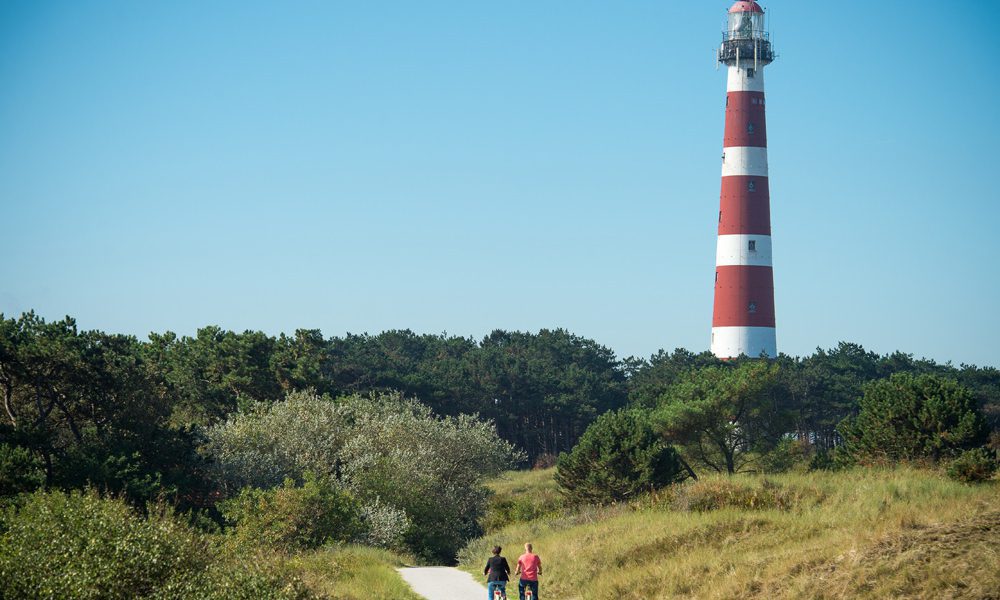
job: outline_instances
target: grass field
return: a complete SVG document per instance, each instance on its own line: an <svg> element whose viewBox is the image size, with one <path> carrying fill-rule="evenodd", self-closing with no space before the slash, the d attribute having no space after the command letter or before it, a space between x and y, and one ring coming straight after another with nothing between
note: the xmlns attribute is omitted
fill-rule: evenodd
<svg viewBox="0 0 1000 600"><path fill-rule="evenodd" d="M888 471L863 470L768 476L707 477L627 505L569 510L500 528L471 543L460 555L462 567L476 574L493 544L504 545L508 559L518 556L522 542L531 541L544 560L543 597L552 599L769 598L939 598L1000 599L1000 488L997 481L973 486L953 482L934 472L900 468ZM552 471L509 474L492 486L498 495L535 496L551 504ZM581 589L581 573L594 573Z"/></svg>
<svg viewBox="0 0 1000 600"><path fill-rule="evenodd" d="M340 600L420 600L394 569L402 564L402 560L391 552L358 546L323 549L289 558L288 568L317 596Z"/></svg>

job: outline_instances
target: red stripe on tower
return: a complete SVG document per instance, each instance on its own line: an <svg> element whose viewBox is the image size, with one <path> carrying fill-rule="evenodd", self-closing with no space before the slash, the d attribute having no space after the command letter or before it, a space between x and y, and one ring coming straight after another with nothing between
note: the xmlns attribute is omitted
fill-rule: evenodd
<svg viewBox="0 0 1000 600"><path fill-rule="evenodd" d="M727 65L728 77L725 117L724 146L717 251L711 351L717 356L726 359L743 355L776 357L776 344L765 109L763 69L774 60L774 55L764 23L764 11L756 2L740 0L729 9L728 23L718 55L719 62Z"/></svg>

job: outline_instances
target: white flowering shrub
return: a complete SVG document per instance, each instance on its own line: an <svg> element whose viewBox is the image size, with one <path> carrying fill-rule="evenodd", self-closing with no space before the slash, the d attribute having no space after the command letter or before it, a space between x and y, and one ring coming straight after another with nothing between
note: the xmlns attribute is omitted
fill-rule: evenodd
<svg viewBox="0 0 1000 600"><path fill-rule="evenodd" d="M359 542L370 546L391 549L399 549L403 548L404 537L411 524L404 510L383 502L378 497L361 508L361 518L364 529L364 533Z"/></svg>
<svg viewBox="0 0 1000 600"><path fill-rule="evenodd" d="M255 403L249 410L231 415L228 420L208 429L203 451L211 457L216 478L230 495L237 493L242 487L270 488L281 485L287 477L302 482L302 475L308 471L320 477L336 477L338 454L348 435L349 416L347 407L310 391L289 393L284 400L276 403Z"/></svg>
<svg viewBox="0 0 1000 600"><path fill-rule="evenodd" d="M342 448L343 477L359 497L377 497L405 511L412 524L404 537L408 547L429 560L450 560L465 540L479 533L477 522L485 507L487 492L481 484L483 479L511 467L518 457L510 444L498 437L492 424L470 416L436 418L429 408L413 400L405 400L393 395L367 399L354 397L345 400L353 408L354 420L351 437Z"/></svg>
<svg viewBox="0 0 1000 600"><path fill-rule="evenodd" d="M260 404L207 431L206 451L213 457L218 478L232 494L243 486L274 487L287 478L300 481L306 471L335 479L352 491L363 507L361 518L368 528L363 537L373 546L394 547L401 541L410 550L431 560L450 560L465 540L479 533L477 522L485 507L487 493L481 481L511 467L524 456L497 435L493 424L470 416L440 418L419 402L393 394L366 396L354 395L333 400L302 391L271 405Z"/></svg>

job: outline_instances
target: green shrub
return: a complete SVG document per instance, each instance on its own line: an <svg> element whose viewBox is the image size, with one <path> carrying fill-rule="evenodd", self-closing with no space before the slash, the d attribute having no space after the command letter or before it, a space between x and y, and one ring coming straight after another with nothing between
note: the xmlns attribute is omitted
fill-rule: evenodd
<svg viewBox="0 0 1000 600"><path fill-rule="evenodd" d="M825 449L818 450L812 457L809 462L808 467L808 471L837 471L849 466L851 461L845 457L844 453L835 448L829 450Z"/></svg>
<svg viewBox="0 0 1000 600"><path fill-rule="evenodd" d="M33 491L43 484L45 476L41 461L28 450L24 448L3 443L0 443L0 497L10 497L19 493Z"/></svg>
<svg viewBox="0 0 1000 600"><path fill-rule="evenodd" d="M568 500L577 503L606 503L626 500L685 478L687 474L682 468L675 450L654 431L649 411L634 409L606 413L591 424L571 452L560 454L555 478Z"/></svg>
<svg viewBox="0 0 1000 600"><path fill-rule="evenodd" d="M175 578L189 577L205 567L206 548L202 539L167 512L151 514L148 520L137 516L122 500L101 498L95 491L69 493L39 492L24 497L19 506L8 509L4 516L5 531L0 542L0 581L4 587L4 597L16 598L132 598L149 594Z"/></svg>
<svg viewBox="0 0 1000 600"><path fill-rule="evenodd" d="M889 378L870 383L865 388L857 417L845 420L838 428L845 441L843 448L846 456L860 463L895 463L901 461L940 460L955 457L965 450L980 447L986 443L989 432L973 393L953 380L933 375L914 376L907 373L896 373Z"/></svg>
<svg viewBox="0 0 1000 600"><path fill-rule="evenodd" d="M814 455L811 445L806 440L783 438L771 451L762 455L760 462L760 471L767 473L781 473L796 470L807 470Z"/></svg>
<svg viewBox="0 0 1000 600"><path fill-rule="evenodd" d="M97 599L108 600L142 598L185 600L204 599L299 598L306 597L297 582L260 570L258 566L220 560L208 538L192 529L167 509L153 509L146 519L137 514L122 499L101 497L94 491L64 493L40 491L20 497L18 503L4 511L0 539L0 598L35 599Z"/></svg>
<svg viewBox="0 0 1000 600"><path fill-rule="evenodd" d="M319 478L307 473L303 485L297 487L292 479L285 480L284 486L268 490L246 488L235 498L221 503L220 509L227 522L235 527L235 537L251 546L264 546L289 551L317 548L327 543L351 541L361 534L360 507L351 494L341 489L328 478Z"/></svg>
<svg viewBox="0 0 1000 600"><path fill-rule="evenodd" d="M286 401L260 405L208 430L204 450L213 457L217 479L226 490L237 490L247 485L259 488L275 487L287 477L301 483L305 471L337 479L337 484L350 491L360 501L364 541L393 549L403 544L413 553L434 562L450 561L463 542L481 532L478 521L486 505L487 493L481 482L522 460L522 454L498 436L494 425L471 416L437 417L430 408L396 393L345 396L334 400L304 392L288 394Z"/></svg>
<svg viewBox="0 0 1000 600"><path fill-rule="evenodd" d="M983 448L977 448L964 452L949 464L946 472L952 479L966 483L974 483L986 481L992 478L998 467L997 463L991 452Z"/></svg>
<svg viewBox="0 0 1000 600"><path fill-rule="evenodd" d="M271 557L262 557L255 554L244 554L241 558L230 557L223 561L214 562L205 570L187 579L175 578L149 596L149 600L310 600L316 597L300 579L288 569L282 560L275 560Z"/></svg>

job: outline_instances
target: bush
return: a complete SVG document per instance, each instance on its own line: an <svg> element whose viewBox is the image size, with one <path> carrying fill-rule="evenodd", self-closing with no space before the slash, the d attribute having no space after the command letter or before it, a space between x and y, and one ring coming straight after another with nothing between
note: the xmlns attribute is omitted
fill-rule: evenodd
<svg viewBox="0 0 1000 600"><path fill-rule="evenodd" d="M274 403L254 403L206 431L206 442L201 450L212 457L215 478L222 487L235 493L247 486L268 489L282 485L287 477L301 482L304 473L308 470L321 477L336 475L340 450L350 435L349 429L351 418L348 407L325 396L318 396L310 391L288 393L284 400Z"/></svg>
<svg viewBox="0 0 1000 600"><path fill-rule="evenodd" d="M976 483L986 481L992 478L998 467L997 462L990 451L983 448L977 448L964 452L949 464L946 472L950 478L966 483Z"/></svg>
<svg viewBox="0 0 1000 600"><path fill-rule="evenodd" d="M10 497L19 493L32 491L40 487L45 480L45 476L41 461L28 450L24 448L3 443L0 443L0 497Z"/></svg>
<svg viewBox="0 0 1000 600"><path fill-rule="evenodd" d="M825 449L821 449L816 452L809 461L808 468L809 471L836 471L848 466L851 461L845 460L843 452L838 451L836 447L829 450Z"/></svg>
<svg viewBox="0 0 1000 600"><path fill-rule="evenodd" d="M955 457L965 450L980 447L986 442L989 432L973 393L953 380L931 375L914 376L907 373L897 373L886 379L873 382L866 386L857 417L843 421L838 429L845 441L843 449L847 456L859 463L893 463L901 461L939 460Z"/></svg>
<svg viewBox="0 0 1000 600"><path fill-rule="evenodd" d="M404 511L387 504L377 498L361 508L361 518L363 525L363 534L360 541L369 546L388 549L401 550L404 536L411 526L410 520Z"/></svg>
<svg viewBox="0 0 1000 600"><path fill-rule="evenodd" d="M571 452L560 454L555 478L568 500L577 503L606 503L630 499L638 495L686 478L687 474L682 468L675 450L654 431L649 411L633 409L606 413L591 424Z"/></svg>
<svg viewBox="0 0 1000 600"><path fill-rule="evenodd" d="M93 491L66 494L38 492L24 497L22 505L8 510L4 517L5 530L0 545L0 578L5 588L5 598L130 598L147 595L176 577L185 578L205 568L206 547L200 537L166 513L150 515L148 520L141 519L122 500L101 498Z"/></svg>
<svg viewBox="0 0 1000 600"><path fill-rule="evenodd" d="M141 597L183 600L187 599L296 598L305 597L300 585L273 574L259 573L259 567L219 561L208 539L192 529L166 509L152 509L147 519L138 515L122 499L101 497L94 491L65 493L40 491L19 497L19 503L3 512L0 540L0 598L37 599L129 599Z"/></svg>
<svg viewBox="0 0 1000 600"><path fill-rule="evenodd" d="M352 495L336 486L331 480L307 474L303 485L299 487L289 478L283 486L269 490L246 488L235 498L221 503L219 507L226 521L235 527L235 537L249 546L263 545L288 552L316 548L331 542L346 542L354 540L361 532L360 507Z"/></svg>
<svg viewBox="0 0 1000 600"><path fill-rule="evenodd" d="M292 393L282 402L258 406L209 431L206 449L215 458L218 478L232 489L245 485L270 488L287 478L302 482L305 471L336 479L336 483L353 494L364 508L358 508L369 530L362 535L380 545L396 546L401 526L403 543L414 553L432 561L449 561L465 540L481 532L477 521L485 508L487 493L481 481L502 471L522 458L512 445L499 438L493 424L471 416L437 418L428 407L395 394L344 397L334 400L309 393ZM257 499L256 492L244 492Z"/></svg>
<svg viewBox="0 0 1000 600"><path fill-rule="evenodd" d="M776 447L762 456L760 463L761 471L768 473L780 473L792 470L806 470L815 456L811 446L807 440L801 439L783 438Z"/></svg>
<svg viewBox="0 0 1000 600"><path fill-rule="evenodd" d="M340 454L344 482L364 501L369 502L375 499L404 511L411 524L403 537L407 547L423 559L435 562L450 562L463 543L481 532L478 522L486 506L487 492L481 481L511 467L520 457L510 444L498 437L493 424L465 415L454 418L436 418L430 409L415 401L401 399L396 394L372 398L351 397L343 400L351 407L353 421L350 440Z"/></svg>

